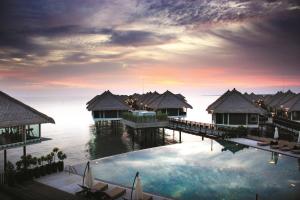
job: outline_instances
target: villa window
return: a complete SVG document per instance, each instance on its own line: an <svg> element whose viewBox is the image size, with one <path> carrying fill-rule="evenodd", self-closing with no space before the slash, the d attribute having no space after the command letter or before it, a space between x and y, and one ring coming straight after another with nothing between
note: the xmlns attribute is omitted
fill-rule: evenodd
<svg viewBox="0 0 300 200"><path fill-rule="evenodd" d="M248 114L248 124L257 124L258 122L258 115L256 114Z"/></svg>
<svg viewBox="0 0 300 200"><path fill-rule="evenodd" d="M223 124L223 114L221 113L216 113L216 124Z"/></svg>
<svg viewBox="0 0 300 200"><path fill-rule="evenodd" d="M99 118L99 111L94 111L93 114L94 118Z"/></svg>
<svg viewBox="0 0 300 200"><path fill-rule="evenodd" d="M293 119L294 120L300 120L300 111L293 111L292 113L293 117L292 115Z"/></svg>
<svg viewBox="0 0 300 200"><path fill-rule="evenodd" d="M228 124L228 113L225 113L224 116L224 124Z"/></svg>
<svg viewBox="0 0 300 200"><path fill-rule="evenodd" d="M232 113L230 113L229 117L229 121L231 125L246 125L246 114Z"/></svg>

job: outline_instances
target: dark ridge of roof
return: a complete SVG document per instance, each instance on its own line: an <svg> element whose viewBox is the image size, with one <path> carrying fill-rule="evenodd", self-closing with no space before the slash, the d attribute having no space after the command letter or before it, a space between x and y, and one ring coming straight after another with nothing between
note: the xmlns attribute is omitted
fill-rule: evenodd
<svg viewBox="0 0 300 200"><path fill-rule="evenodd" d="M274 101L269 105L278 109L280 109L283 104L284 103L288 101L294 97L295 95L296 97L296 94L292 92L288 91L284 96L282 96L275 101Z"/></svg>
<svg viewBox="0 0 300 200"><path fill-rule="evenodd" d="M253 113L264 114L266 111L259 107L258 107L250 100L238 91L234 89L232 91L228 91L225 93L218 99L206 109L209 113L212 109L214 113Z"/></svg>
<svg viewBox="0 0 300 200"><path fill-rule="evenodd" d="M185 95L184 97L181 93L177 93L179 94L176 94L179 98L186 101Z"/></svg>
<svg viewBox="0 0 300 200"><path fill-rule="evenodd" d="M269 99L264 101L264 104L268 106L274 101L279 98L280 98L286 94L280 91L278 92L274 95L270 96L272 97L270 98Z"/></svg>
<svg viewBox="0 0 300 200"><path fill-rule="evenodd" d="M178 97L178 96L167 90L167 91L162 94L158 97L153 100L148 106L149 107L155 110L159 109L168 108L181 108L185 107L186 108L191 108L192 110L192 106L183 100Z"/></svg>
<svg viewBox="0 0 300 200"><path fill-rule="evenodd" d="M215 101L207 107L206 111L210 112L210 111L215 109L215 107L226 99L226 97L230 92L230 90L227 90L226 92Z"/></svg>
<svg viewBox="0 0 300 200"><path fill-rule="evenodd" d="M87 107L87 108L89 111L94 110L116 110L128 110L131 108L117 96L113 94L108 90L99 95L98 95L92 99L94 101L90 101L90 102Z"/></svg>
<svg viewBox="0 0 300 200"><path fill-rule="evenodd" d="M46 123L55 123L55 121L50 117L38 111L31 107L16 99L1 91L0 92L0 127L20 126L21 125L39 124Z"/></svg>
<svg viewBox="0 0 300 200"><path fill-rule="evenodd" d="M144 105L148 105L152 102L161 95L159 93L155 91L155 92L150 95L147 95L149 96L145 99L144 99L143 103Z"/></svg>

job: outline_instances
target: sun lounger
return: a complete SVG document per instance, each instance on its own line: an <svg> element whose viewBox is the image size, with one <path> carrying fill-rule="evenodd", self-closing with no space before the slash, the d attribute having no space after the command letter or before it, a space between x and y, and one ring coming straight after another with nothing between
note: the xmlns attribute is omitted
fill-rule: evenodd
<svg viewBox="0 0 300 200"><path fill-rule="evenodd" d="M108 188L108 184L100 182L96 183L91 189L91 192L102 191L109 189Z"/></svg>
<svg viewBox="0 0 300 200"><path fill-rule="evenodd" d="M273 149L279 149L281 147L278 145L271 145L270 148Z"/></svg>
<svg viewBox="0 0 300 200"><path fill-rule="evenodd" d="M154 198L152 196L145 194L143 194L143 200L152 200Z"/></svg>
<svg viewBox="0 0 300 200"><path fill-rule="evenodd" d="M257 142L257 145L260 146L267 146L271 144L268 142Z"/></svg>
<svg viewBox="0 0 300 200"><path fill-rule="evenodd" d="M292 148L286 145L283 146L279 148L281 151L290 151L294 148Z"/></svg>
<svg viewBox="0 0 300 200"><path fill-rule="evenodd" d="M292 153L296 154L300 154L300 150L299 149L297 150L291 150Z"/></svg>
<svg viewBox="0 0 300 200"><path fill-rule="evenodd" d="M119 187L115 187L111 190L107 191L98 191L94 193L94 197L95 195L96 199L107 200L114 200L119 198L125 194L126 193L126 189L124 189Z"/></svg>

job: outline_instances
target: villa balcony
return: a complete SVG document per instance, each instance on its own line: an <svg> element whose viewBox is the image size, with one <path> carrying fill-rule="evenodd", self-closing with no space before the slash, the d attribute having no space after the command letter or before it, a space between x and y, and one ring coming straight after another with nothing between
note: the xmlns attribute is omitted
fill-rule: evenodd
<svg viewBox="0 0 300 200"><path fill-rule="evenodd" d="M167 127L168 125L168 116L165 114L159 113L155 115L151 116L138 116L128 112L129 113L124 113L122 117L123 117L123 122L124 124L133 128L150 128Z"/></svg>
<svg viewBox="0 0 300 200"><path fill-rule="evenodd" d="M37 143L41 141L40 132L40 126L41 125L38 124L34 125L30 125L14 127L2 128L0 130L0 150L12 148L24 145L24 144L28 144Z"/></svg>

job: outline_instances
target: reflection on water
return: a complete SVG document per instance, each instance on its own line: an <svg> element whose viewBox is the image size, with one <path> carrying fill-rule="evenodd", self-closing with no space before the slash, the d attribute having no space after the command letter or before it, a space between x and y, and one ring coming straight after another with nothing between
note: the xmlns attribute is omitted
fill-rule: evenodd
<svg viewBox="0 0 300 200"><path fill-rule="evenodd" d="M300 196L300 186L299 159L294 158L277 154L277 165L269 163L269 158L275 156L271 152L259 150L254 148L234 147L231 142L227 144L224 141L222 144L209 139L204 139L204 141L186 143L143 150L101 159L92 162L92 169L95 177L120 184L130 187L132 179L136 171L140 172L143 188L145 191L171 197L178 199L187 199L191 200L206 199L254 199L257 193L260 199L272 199L279 200L283 199L298 200ZM78 165L76 170L82 174L83 165ZM113 169L114 173L107 173Z"/></svg>
<svg viewBox="0 0 300 200"><path fill-rule="evenodd" d="M95 126L90 113L86 109L86 102L92 97L25 97L27 98L17 97L18 99L44 113L54 118L56 124L43 124L41 128L42 136L52 139L38 144L27 146L27 153L37 157L49 153L54 147L58 147L64 151L68 157L65 164L73 164L85 162L90 159L94 159L126 152L141 149L162 145L161 132L156 139L151 138L151 134L147 134L146 143L142 138L138 136L134 138L134 142L132 142L132 134L130 130L127 130L123 127L118 127L117 131L112 130L110 126L105 129L97 130ZM194 110L188 110L188 118L199 121L210 122L211 116L206 113L205 109L211 102L217 98L216 96L197 96L196 98L187 98L194 106ZM19 159L22 154L22 148L17 148L7 150L8 159L14 163ZM178 141L178 134L166 129L166 144L172 143ZM199 137L186 134L182 134L182 141L185 142L199 140ZM3 150L0 153L0 169L3 169Z"/></svg>

